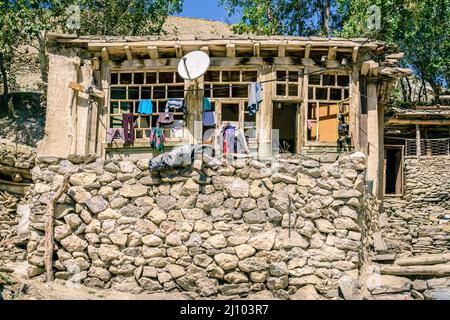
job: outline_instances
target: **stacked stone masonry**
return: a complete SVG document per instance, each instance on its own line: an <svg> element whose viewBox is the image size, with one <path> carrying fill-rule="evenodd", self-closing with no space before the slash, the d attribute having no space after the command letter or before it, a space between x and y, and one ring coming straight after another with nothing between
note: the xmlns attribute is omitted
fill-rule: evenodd
<svg viewBox="0 0 450 320"><path fill-rule="evenodd" d="M400 197L384 197L384 209L378 220L380 235L379 241L374 241L373 264L368 263L366 268L361 271L363 285L372 299L450 299L450 223L450 158L439 156L434 157L406 158L404 164L404 194Z"/></svg>
<svg viewBox="0 0 450 320"><path fill-rule="evenodd" d="M46 204L61 184L65 174L70 173L70 187L56 206L54 271L57 281L78 281L88 286L137 293L144 291L186 291L199 298L216 297L228 299L248 297L266 292L279 298L318 298L335 299L348 298L356 293L363 248L365 197L364 187L366 160L364 154L326 154L308 157L299 155L279 158L270 163L263 163L249 159L209 166L205 164L200 172L189 167L151 174L146 161L128 161L104 160L94 157L71 157L67 160L48 158L40 159L32 171L35 186L26 197L31 210L30 222L31 232L27 247L30 277L44 277L44 233Z"/></svg>
<svg viewBox="0 0 450 320"><path fill-rule="evenodd" d="M404 168L404 197L385 197L384 202L384 213L380 221L380 225L386 245L391 252L417 255L450 252L450 158L437 156L422 158L406 158Z"/></svg>

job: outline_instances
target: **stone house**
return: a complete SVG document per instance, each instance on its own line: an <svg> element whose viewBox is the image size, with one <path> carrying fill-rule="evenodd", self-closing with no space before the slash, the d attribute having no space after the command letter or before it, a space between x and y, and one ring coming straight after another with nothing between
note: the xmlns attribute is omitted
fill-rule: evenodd
<svg viewBox="0 0 450 320"><path fill-rule="evenodd" d="M342 299L375 298L422 299L433 295L430 291L449 283L450 265L448 226L443 219L449 210L449 158L444 143L420 139L420 132L427 139L443 139L447 128L432 126L436 121L446 123L447 111L406 111L389 109L388 96L397 77L410 74L409 70L397 67L402 55L395 46L363 39L235 36L215 37L78 37L51 35L49 39L49 78L46 135L39 145L36 164L31 171L33 186L25 196L24 215L29 217L29 237L27 241L28 276L82 283L88 286L137 293L144 291L190 292L194 298L217 297L221 298ZM184 99L184 112L174 111L175 127L164 127L167 150L186 144L207 144L202 119L206 104L210 104L218 131L228 122L243 131L249 148L249 154L232 154L239 161L227 162L205 161L201 168L190 166L150 173L148 160L160 153L150 147L149 137L169 99ZM184 81L177 73L178 63L185 54L198 50L208 53L211 65L205 75L194 81ZM106 139L109 132L123 128L124 113L133 121L134 143ZM249 85L256 82L262 85L262 102L255 116L248 111ZM138 111L141 100L152 100L153 112L144 114ZM417 126L432 125L428 130L416 130ZM381 211L379 204L383 197L385 209Z"/></svg>
<svg viewBox="0 0 450 320"><path fill-rule="evenodd" d="M49 40L49 73L46 135L39 147L39 156L54 156L62 158L72 155L98 154L105 158L147 159L155 152L150 148L149 139L152 128L156 126L158 113L163 112L168 98L185 98L186 112L174 112L175 123L182 129L176 134L169 128L165 128L168 148L181 144L204 142L201 122L204 98L209 98L216 116L217 129L225 122L234 123L245 132L251 154L259 159L268 159L273 153L284 152L303 154L327 151L336 152L340 150L337 142L340 137L339 124L343 122L346 126L345 150L359 150L368 156L368 182L377 195L382 196L384 102L396 77L408 75L411 71L397 67L402 57L396 47L365 39L239 36L211 37L170 36L154 37L76 37L64 35L50 35ZM207 73L196 81L185 81L176 73L181 56L196 50L201 50L209 55L211 63ZM136 141L131 145L115 141L109 145L106 138L108 129L122 127L122 116L125 112L133 114ZM261 81L263 90L263 101L256 115L248 113L248 84ZM150 115L137 114L140 99L152 99L154 112ZM94 91L90 95L85 93L90 84Z"/></svg>

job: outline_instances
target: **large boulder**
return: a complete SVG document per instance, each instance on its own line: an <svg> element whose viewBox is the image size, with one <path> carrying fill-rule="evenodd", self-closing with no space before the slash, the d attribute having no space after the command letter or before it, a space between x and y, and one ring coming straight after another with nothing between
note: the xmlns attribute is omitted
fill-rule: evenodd
<svg viewBox="0 0 450 320"><path fill-rule="evenodd" d="M294 294L290 296L290 300L320 300L320 297L315 288L313 285L307 285L303 287L298 289Z"/></svg>

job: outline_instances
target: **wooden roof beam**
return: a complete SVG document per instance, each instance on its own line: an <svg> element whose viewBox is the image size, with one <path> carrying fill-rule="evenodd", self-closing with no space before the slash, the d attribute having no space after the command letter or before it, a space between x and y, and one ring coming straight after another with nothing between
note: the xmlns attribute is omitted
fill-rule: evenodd
<svg viewBox="0 0 450 320"><path fill-rule="evenodd" d="M92 69L92 70L96 71L100 70L100 63L98 57L95 57L91 59Z"/></svg>
<svg viewBox="0 0 450 320"><path fill-rule="evenodd" d="M305 57L303 58L308 59L310 58L311 45L309 44L305 46Z"/></svg>
<svg viewBox="0 0 450 320"><path fill-rule="evenodd" d="M336 58L337 51L337 47L336 46L334 47L330 47L328 53L328 60L335 60Z"/></svg>
<svg viewBox="0 0 450 320"><path fill-rule="evenodd" d="M253 55L256 57L260 57L260 48L261 46L259 42L255 42L257 43L254 43L253 48Z"/></svg>
<svg viewBox="0 0 450 320"><path fill-rule="evenodd" d="M209 56L210 55L209 51L209 47L207 46L203 46L200 48L200 52L201 51L205 53Z"/></svg>
<svg viewBox="0 0 450 320"><path fill-rule="evenodd" d="M176 57L178 58L182 58L183 56L183 52L182 45L180 44L175 44L174 48L175 46Z"/></svg>
<svg viewBox="0 0 450 320"><path fill-rule="evenodd" d="M437 126L446 125L450 125L450 119L436 120L428 120L408 119L401 119L391 118L393 119L389 119L386 123L386 125L430 125Z"/></svg>
<svg viewBox="0 0 450 320"><path fill-rule="evenodd" d="M149 55L151 59L159 59L159 55L157 46L147 46L147 50Z"/></svg>
<svg viewBox="0 0 450 320"><path fill-rule="evenodd" d="M226 45L226 53L227 57L232 58L236 57L236 45L232 43L230 43Z"/></svg>
<svg viewBox="0 0 450 320"><path fill-rule="evenodd" d="M109 56L108 49L105 47L101 49L101 54L102 60L107 61L109 61Z"/></svg>
<svg viewBox="0 0 450 320"><path fill-rule="evenodd" d="M352 60L354 64L355 62L356 64L358 55L359 49L359 47L354 47L353 49L352 56Z"/></svg>
<svg viewBox="0 0 450 320"><path fill-rule="evenodd" d="M133 58L130 47L127 44L125 47L124 45L124 49L125 51L127 56L127 60L130 61L134 60L133 59Z"/></svg>
<svg viewBox="0 0 450 320"><path fill-rule="evenodd" d="M280 44L278 48L278 56L281 57L285 57L286 53L286 44Z"/></svg>
<svg viewBox="0 0 450 320"><path fill-rule="evenodd" d="M361 75L365 76L369 74L371 63L369 63L373 60L369 61L365 61L362 63L361 70Z"/></svg>

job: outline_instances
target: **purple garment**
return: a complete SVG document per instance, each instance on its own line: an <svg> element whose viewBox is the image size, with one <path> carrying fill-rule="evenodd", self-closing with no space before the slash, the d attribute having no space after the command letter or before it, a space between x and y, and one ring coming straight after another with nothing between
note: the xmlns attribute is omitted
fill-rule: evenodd
<svg viewBox="0 0 450 320"><path fill-rule="evenodd" d="M215 114L214 112L203 112L203 126L210 127L214 126L216 125Z"/></svg>
<svg viewBox="0 0 450 320"><path fill-rule="evenodd" d="M134 121L133 114L128 114L128 113L122 115L123 119L122 124L123 124L124 134L124 143L131 144L133 144L135 139L134 126Z"/></svg>
<svg viewBox="0 0 450 320"><path fill-rule="evenodd" d="M110 144L117 138L120 138L120 140L125 141L124 133L124 129L122 128L111 128L107 130L107 143Z"/></svg>
<svg viewBox="0 0 450 320"><path fill-rule="evenodd" d="M224 150L224 153L235 153L236 150L235 145L235 130L236 128L232 126L228 126L225 130L225 134L226 150Z"/></svg>

